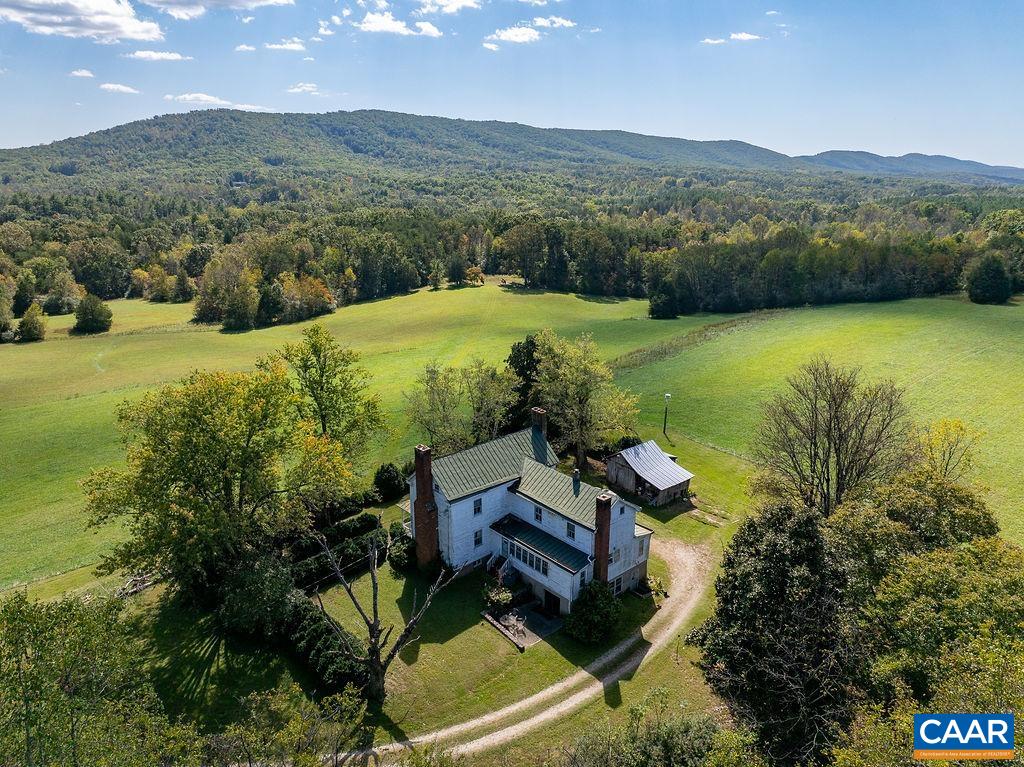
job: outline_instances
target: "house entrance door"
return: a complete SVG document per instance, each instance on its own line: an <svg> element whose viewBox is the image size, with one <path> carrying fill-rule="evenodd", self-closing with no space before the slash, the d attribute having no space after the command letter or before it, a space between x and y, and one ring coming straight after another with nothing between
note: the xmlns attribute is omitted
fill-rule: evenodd
<svg viewBox="0 0 1024 767"><path fill-rule="evenodd" d="M544 591L544 609L546 613L557 616L560 612L560 600L558 596L547 590Z"/></svg>

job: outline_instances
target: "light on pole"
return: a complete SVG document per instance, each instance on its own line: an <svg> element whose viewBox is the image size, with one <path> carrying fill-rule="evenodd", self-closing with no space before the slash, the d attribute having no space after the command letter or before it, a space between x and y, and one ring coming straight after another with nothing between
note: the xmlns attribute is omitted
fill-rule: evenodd
<svg viewBox="0 0 1024 767"><path fill-rule="evenodd" d="M671 393L664 393L664 404L665 402L664 410L663 429L663 433L667 438L667 422L669 402L671 398Z"/></svg>

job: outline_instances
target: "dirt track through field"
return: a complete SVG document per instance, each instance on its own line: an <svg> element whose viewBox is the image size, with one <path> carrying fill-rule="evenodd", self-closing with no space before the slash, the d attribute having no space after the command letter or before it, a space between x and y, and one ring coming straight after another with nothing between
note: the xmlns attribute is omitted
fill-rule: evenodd
<svg viewBox="0 0 1024 767"><path fill-rule="evenodd" d="M476 718L399 742L380 747L365 755L383 761L404 748L432 743L442 744L461 755L478 753L513 741L542 726L565 716L602 694L605 688L630 677L651 658L671 644L692 616L707 586L713 564L706 548L670 541L653 539L652 551L667 562L670 574L670 593L653 619L642 630L611 648L590 664L567 678L527 698Z"/></svg>

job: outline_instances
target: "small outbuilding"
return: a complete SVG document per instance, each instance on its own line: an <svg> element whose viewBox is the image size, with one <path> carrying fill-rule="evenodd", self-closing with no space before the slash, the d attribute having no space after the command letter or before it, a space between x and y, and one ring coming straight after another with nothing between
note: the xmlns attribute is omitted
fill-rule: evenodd
<svg viewBox="0 0 1024 767"><path fill-rule="evenodd" d="M651 505L658 506L688 497L690 481L694 475L676 463L676 457L665 452L652 440L624 450L610 457L607 462L606 474L609 485L646 499Z"/></svg>

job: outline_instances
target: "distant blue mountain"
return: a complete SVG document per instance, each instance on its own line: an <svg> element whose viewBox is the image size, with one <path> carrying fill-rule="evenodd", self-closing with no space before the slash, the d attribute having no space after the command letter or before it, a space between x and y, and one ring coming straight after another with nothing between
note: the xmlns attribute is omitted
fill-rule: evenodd
<svg viewBox="0 0 1024 767"><path fill-rule="evenodd" d="M166 188L223 185L226 179L253 178L265 173L280 178L329 180L363 176L417 178L457 175L461 178L516 174L618 174L632 167L653 175L704 169L720 171L768 171L819 174L838 173L944 179L979 184L1024 184L1024 169L993 166L948 157L911 154L893 158L857 151L833 151L795 158L741 141L698 141L605 130L544 129L515 123L470 121L372 110L318 114L273 114L220 109L160 116L45 145L0 151L0 191L91 191L110 188Z"/></svg>

